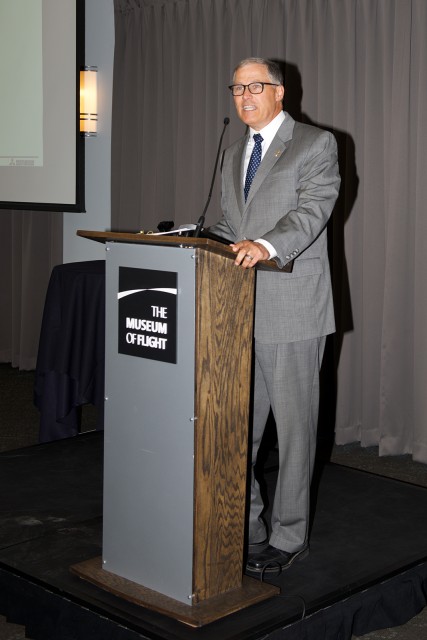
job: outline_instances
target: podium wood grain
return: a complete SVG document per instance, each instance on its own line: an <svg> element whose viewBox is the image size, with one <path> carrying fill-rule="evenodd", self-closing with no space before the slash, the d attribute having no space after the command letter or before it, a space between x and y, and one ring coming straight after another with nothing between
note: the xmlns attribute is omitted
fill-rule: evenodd
<svg viewBox="0 0 427 640"><path fill-rule="evenodd" d="M71 573L112 594L134 604L167 616L191 627L202 627L226 616L279 594L279 587L251 578L244 576L240 587L226 593L192 605L187 605L178 601L102 569L102 558L99 556L72 566L70 569Z"/></svg>
<svg viewBox="0 0 427 640"><path fill-rule="evenodd" d="M196 380L195 399L197 421L195 427L195 482L194 539L198 541L194 548L193 578L194 584L194 597L197 602L241 585L243 551L248 439L249 406L253 325L253 301L254 271L233 268L228 257L197 249L196 304L196 343L195 362Z"/></svg>

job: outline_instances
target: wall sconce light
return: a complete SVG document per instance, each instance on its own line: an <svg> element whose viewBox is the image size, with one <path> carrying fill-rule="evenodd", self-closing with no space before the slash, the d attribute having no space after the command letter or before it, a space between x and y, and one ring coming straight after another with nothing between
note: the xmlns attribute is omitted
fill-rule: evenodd
<svg viewBox="0 0 427 640"><path fill-rule="evenodd" d="M84 66L80 72L80 132L83 137L95 137L97 134L97 122L98 118L97 107L97 74L98 68L95 66Z"/></svg>

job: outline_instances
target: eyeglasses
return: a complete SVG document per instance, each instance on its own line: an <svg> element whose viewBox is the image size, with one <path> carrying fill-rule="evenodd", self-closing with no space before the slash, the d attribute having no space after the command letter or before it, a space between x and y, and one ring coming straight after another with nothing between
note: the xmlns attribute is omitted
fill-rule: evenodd
<svg viewBox="0 0 427 640"><path fill-rule="evenodd" d="M254 82L247 85L241 84L230 85L229 88L233 96L240 96L244 94L246 87L251 94L259 94L263 92L265 85L276 86L281 86L278 84L267 82Z"/></svg>

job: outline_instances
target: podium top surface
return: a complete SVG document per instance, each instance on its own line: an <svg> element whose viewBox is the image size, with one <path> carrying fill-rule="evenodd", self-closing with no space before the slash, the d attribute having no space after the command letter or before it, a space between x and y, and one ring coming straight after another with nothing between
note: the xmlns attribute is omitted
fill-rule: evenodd
<svg viewBox="0 0 427 640"><path fill-rule="evenodd" d="M125 232L107 232L84 230L77 230L77 236L104 243L109 242L144 244L167 246L196 247L223 255L234 260L235 254L230 246L209 238L150 234ZM267 260L258 262L255 269L274 271L292 272L292 261L280 269L274 260Z"/></svg>

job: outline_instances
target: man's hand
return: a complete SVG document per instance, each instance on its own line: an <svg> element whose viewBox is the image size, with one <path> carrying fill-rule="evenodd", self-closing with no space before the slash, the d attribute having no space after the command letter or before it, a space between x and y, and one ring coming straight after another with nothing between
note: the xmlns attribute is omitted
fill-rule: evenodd
<svg viewBox="0 0 427 640"><path fill-rule="evenodd" d="M251 268L255 266L255 264L261 260L269 260L269 252L262 244L248 240L244 240L230 245L232 249L237 255L234 264L242 266L244 268Z"/></svg>

